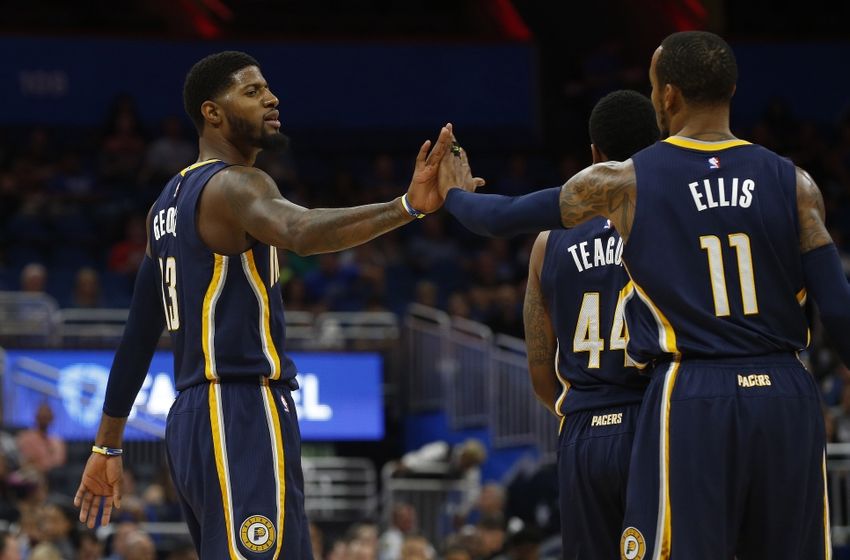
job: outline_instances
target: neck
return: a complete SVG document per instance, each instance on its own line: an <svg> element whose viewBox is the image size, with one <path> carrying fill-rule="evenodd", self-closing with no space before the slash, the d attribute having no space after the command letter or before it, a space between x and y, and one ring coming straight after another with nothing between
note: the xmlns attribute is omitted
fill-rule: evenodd
<svg viewBox="0 0 850 560"><path fill-rule="evenodd" d="M202 161L210 159L218 159L234 165L253 166L260 150L256 148L250 148L244 151L220 135L202 135L199 139L199 155L198 160Z"/></svg>
<svg viewBox="0 0 850 560"><path fill-rule="evenodd" d="M736 139L729 128L729 106L689 107L670 119L670 135L684 136L693 139L707 141L719 141Z"/></svg>

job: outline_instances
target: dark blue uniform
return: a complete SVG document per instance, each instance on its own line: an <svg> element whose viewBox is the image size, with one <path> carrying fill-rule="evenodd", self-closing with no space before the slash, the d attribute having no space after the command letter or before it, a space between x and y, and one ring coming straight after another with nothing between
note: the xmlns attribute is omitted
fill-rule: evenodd
<svg viewBox="0 0 850 560"><path fill-rule="evenodd" d="M620 237L606 219L595 219L570 230L556 230L549 233L541 274L541 290L551 317L558 342L557 373L563 389L556 402L556 410L562 418L558 463L563 550L565 559L606 560L616 557L625 506L626 483L633 436L639 408L648 379L639 375L625 352L628 334L623 314L625 301L632 296L632 286L621 262L622 244Z"/></svg>
<svg viewBox="0 0 850 560"><path fill-rule="evenodd" d="M808 327L802 307L805 295L798 235L795 170L792 163L763 148L740 140L710 143L674 137L639 152L633 158L637 181L636 215L623 257L639 298L646 306L627 310L631 356L653 364L652 378L640 415L634 443L624 531L621 538L621 557L629 560L646 558L709 559L731 558L814 559L830 557L825 486L825 442L818 388L795 354L808 345Z"/></svg>
<svg viewBox="0 0 850 560"><path fill-rule="evenodd" d="M180 392L167 420L166 443L171 471L192 536L202 559L282 558L312 558L304 511L299 428L290 391L296 389L294 365L284 353L284 318L275 248L259 243L239 255L222 255L211 252L197 235L196 212L199 198L210 177L228 165L215 159L190 165L170 181L153 206L150 237L152 258L156 262L167 328L171 335L174 350L176 386Z"/></svg>

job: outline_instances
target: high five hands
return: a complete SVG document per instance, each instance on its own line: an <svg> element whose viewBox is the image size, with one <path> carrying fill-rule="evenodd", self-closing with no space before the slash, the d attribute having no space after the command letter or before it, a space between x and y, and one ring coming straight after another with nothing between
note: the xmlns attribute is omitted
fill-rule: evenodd
<svg viewBox="0 0 850 560"><path fill-rule="evenodd" d="M437 140L432 149L430 139L423 143L416 158L413 176L407 194L410 205L425 214L434 212L442 206L447 192L452 188L460 188L472 192L486 183L484 179L472 176L466 152L456 141L451 123L447 123L441 130Z"/></svg>

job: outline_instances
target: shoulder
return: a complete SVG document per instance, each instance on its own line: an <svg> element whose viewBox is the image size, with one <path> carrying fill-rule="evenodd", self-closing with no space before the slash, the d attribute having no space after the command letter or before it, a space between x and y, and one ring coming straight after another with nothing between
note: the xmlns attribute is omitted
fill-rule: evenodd
<svg viewBox="0 0 850 560"><path fill-rule="evenodd" d="M248 186L269 184L274 185L274 180L264 171L255 167L251 167L238 165L232 165L222 169L210 178L209 185L213 186L238 189Z"/></svg>
<svg viewBox="0 0 850 560"><path fill-rule="evenodd" d="M539 233L533 244L530 256L529 268L531 272L539 275L543 264L551 231L545 231L540 233Z"/></svg>

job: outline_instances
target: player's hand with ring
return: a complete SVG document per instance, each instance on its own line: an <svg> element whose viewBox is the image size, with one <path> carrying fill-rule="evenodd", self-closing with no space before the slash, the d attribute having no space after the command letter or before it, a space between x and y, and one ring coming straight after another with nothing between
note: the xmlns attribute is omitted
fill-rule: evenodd
<svg viewBox="0 0 850 560"><path fill-rule="evenodd" d="M473 192L477 189L485 185L486 181L480 177L473 177L471 171L466 150L458 143L456 138L452 134L452 143L450 149L451 155L443 158L440 164L438 184L440 194L444 199L450 189L455 188L460 188L469 192Z"/></svg>

